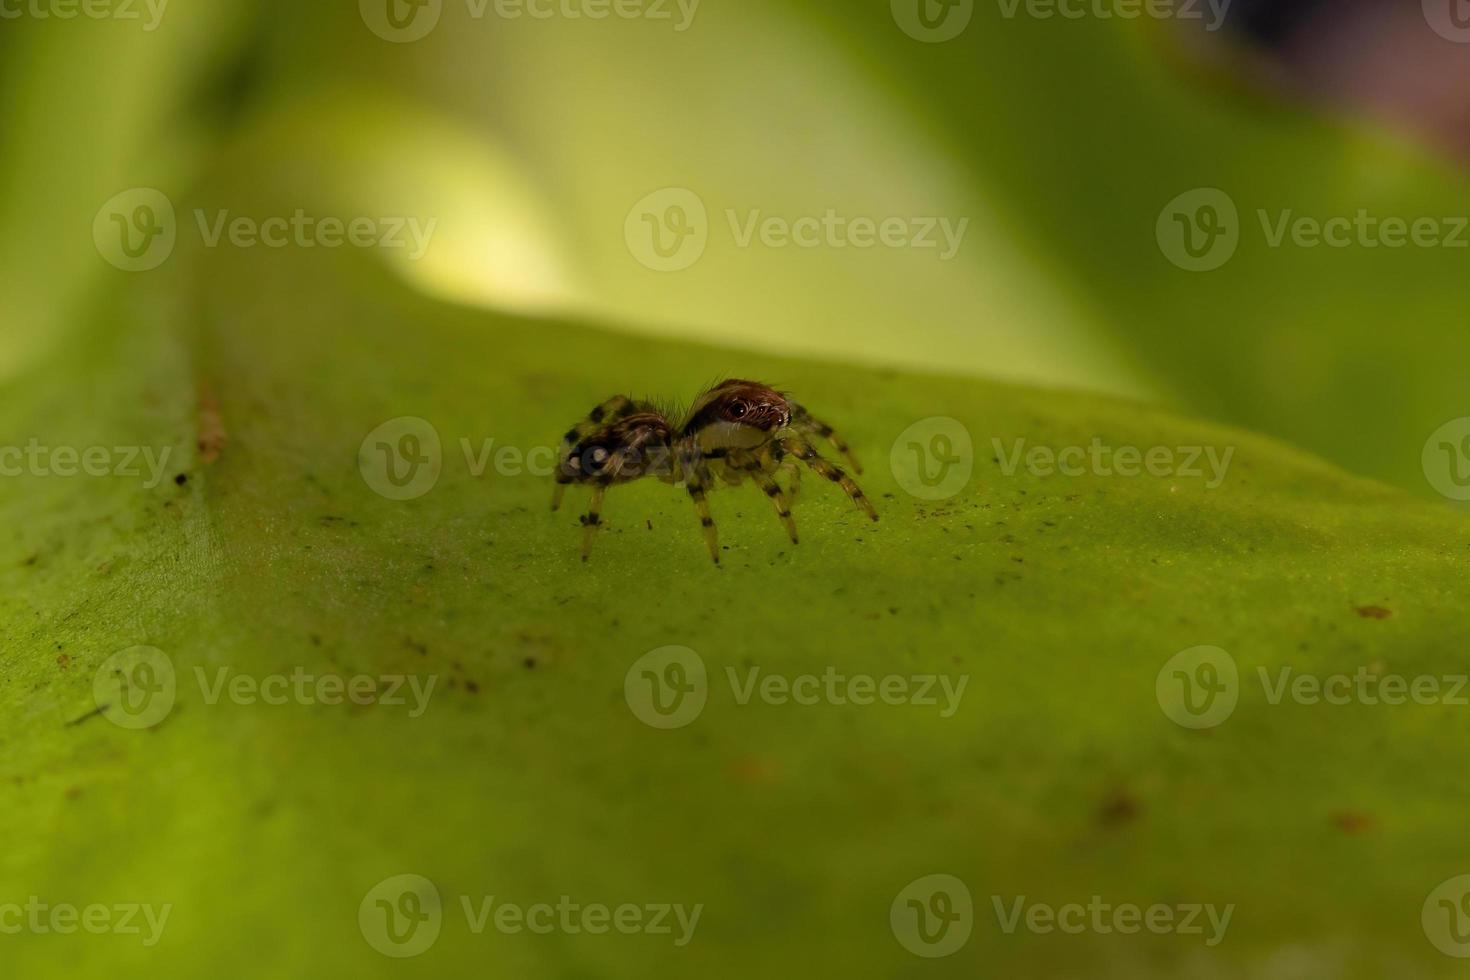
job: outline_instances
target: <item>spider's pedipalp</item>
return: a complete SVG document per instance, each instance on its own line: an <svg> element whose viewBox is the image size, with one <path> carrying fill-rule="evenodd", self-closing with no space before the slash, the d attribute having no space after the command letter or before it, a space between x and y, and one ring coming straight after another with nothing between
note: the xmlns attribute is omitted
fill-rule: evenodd
<svg viewBox="0 0 1470 980"><path fill-rule="evenodd" d="M790 436L778 440L777 445L781 451L803 461L818 474L839 485L853 501L874 522L879 519L877 512L859 486L841 469L823 458L818 452L803 436Z"/></svg>

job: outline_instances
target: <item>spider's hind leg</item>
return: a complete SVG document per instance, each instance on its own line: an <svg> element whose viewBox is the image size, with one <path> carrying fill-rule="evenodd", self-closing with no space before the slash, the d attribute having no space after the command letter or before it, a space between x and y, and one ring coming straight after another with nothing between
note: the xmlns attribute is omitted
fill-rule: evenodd
<svg viewBox="0 0 1470 980"><path fill-rule="evenodd" d="M594 407L583 420L575 425L564 434L558 453L557 479L553 491L551 508L554 512L560 508L567 485L574 481L568 476L564 475L572 448L583 439L601 427L617 422L632 413L637 406L628 396L616 395Z"/></svg>
<svg viewBox="0 0 1470 980"><path fill-rule="evenodd" d="M584 528L582 552L582 562L588 562L591 548L601 523L601 512L606 491L606 486L598 484L593 487L588 506L588 512L580 518Z"/></svg>
<svg viewBox="0 0 1470 980"><path fill-rule="evenodd" d="M827 440L836 450L846 458L854 471L859 474L863 474L863 467L844 438L840 435L828 424L814 417L801 405L793 405L790 426L799 433L816 435Z"/></svg>

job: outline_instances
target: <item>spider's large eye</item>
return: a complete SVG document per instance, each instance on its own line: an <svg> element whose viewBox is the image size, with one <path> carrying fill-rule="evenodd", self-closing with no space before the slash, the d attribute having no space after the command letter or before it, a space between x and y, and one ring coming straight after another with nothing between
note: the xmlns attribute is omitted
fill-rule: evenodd
<svg viewBox="0 0 1470 980"><path fill-rule="evenodd" d="M745 402L737 400L730 403L728 410L729 417L733 420L740 420L747 414L748 408Z"/></svg>

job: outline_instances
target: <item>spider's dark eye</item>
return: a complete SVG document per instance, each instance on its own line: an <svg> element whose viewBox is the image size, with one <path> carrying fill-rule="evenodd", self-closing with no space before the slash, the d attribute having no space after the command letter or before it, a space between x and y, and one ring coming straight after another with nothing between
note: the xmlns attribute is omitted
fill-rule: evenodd
<svg viewBox="0 0 1470 980"><path fill-rule="evenodd" d="M747 413L748 409L746 404L741 401L735 401L730 404L728 411L730 418L734 420L742 419Z"/></svg>

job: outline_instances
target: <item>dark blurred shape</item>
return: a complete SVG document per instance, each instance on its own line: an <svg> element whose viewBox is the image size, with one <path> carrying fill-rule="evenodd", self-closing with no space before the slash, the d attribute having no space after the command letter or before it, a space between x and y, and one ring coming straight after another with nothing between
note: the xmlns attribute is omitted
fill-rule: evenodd
<svg viewBox="0 0 1470 980"><path fill-rule="evenodd" d="M1325 5L1323 0L1234 0L1227 17L1226 24L1237 33L1269 47L1277 47L1294 35L1298 28L1313 16Z"/></svg>
<svg viewBox="0 0 1470 980"><path fill-rule="evenodd" d="M1388 0L1233 0L1226 21L1231 34L1263 52L1274 70L1268 72L1268 83L1322 103L1345 108L1401 128L1463 161L1470 162L1470 0L1435 0L1444 5L1441 12L1431 4Z"/></svg>

